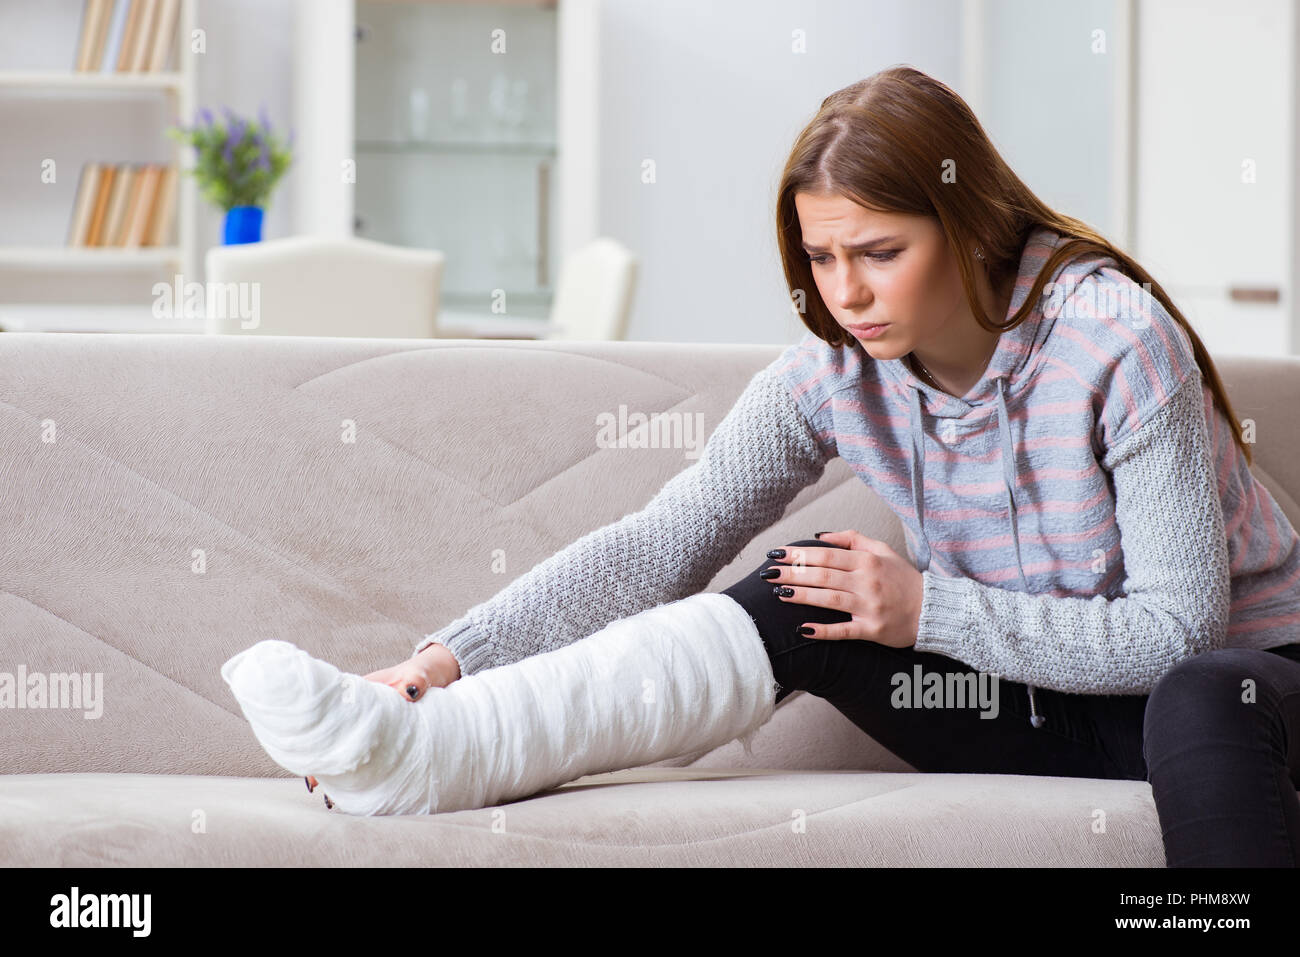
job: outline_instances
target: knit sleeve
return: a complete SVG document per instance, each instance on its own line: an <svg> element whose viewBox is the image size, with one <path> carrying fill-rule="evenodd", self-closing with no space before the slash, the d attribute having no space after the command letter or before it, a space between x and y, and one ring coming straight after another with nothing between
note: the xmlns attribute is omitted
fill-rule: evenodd
<svg viewBox="0 0 1300 957"><path fill-rule="evenodd" d="M1195 369L1140 427L1107 451L1100 465L1111 473L1126 576L1121 597L1059 597L1028 594L987 586L967 578L945 578L926 570L916 650L943 654L1009 680L1074 694L1148 694L1168 668L1191 656L1222 647L1226 641L1230 599L1229 556L1213 458L1209 446L1200 373Z"/></svg>
<svg viewBox="0 0 1300 957"><path fill-rule="evenodd" d="M777 521L797 492L819 479L830 455L776 370L788 362L790 350L756 374L710 436L697 461L670 479L642 509L587 533L417 645L417 653L433 642L444 644L458 660L462 674L471 674L566 645L596 632L612 621L702 591L754 536Z"/></svg>

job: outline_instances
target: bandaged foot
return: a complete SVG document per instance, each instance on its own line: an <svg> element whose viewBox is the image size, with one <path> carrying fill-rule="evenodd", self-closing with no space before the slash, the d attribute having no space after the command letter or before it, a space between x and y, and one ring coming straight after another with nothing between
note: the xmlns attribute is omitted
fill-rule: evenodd
<svg viewBox="0 0 1300 957"><path fill-rule="evenodd" d="M565 647L463 677L444 688L431 688L413 703L394 688L342 672L285 641L262 641L228 660L220 670L264 750L277 764L296 775L314 774L337 809L355 815L423 814L491 806L529 796L589 774L625 769L718 747L740 737L748 752L749 737L772 716L777 686L762 639L746 610L726 594L700 593L621 619Z"/></svg>

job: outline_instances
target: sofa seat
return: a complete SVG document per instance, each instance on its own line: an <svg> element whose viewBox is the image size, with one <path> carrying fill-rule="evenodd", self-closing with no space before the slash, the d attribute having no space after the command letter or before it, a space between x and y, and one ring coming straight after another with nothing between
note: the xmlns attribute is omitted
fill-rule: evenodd
<svg viewBox="0 0 1300 957"><path fill-rule="evenodd" d="M538 795L492 808L420 816L359 817L326 808L320 790L309 794L301 779L106 773L19 774L0 777L0 845L10 866L744 866L1062 866L1164 867L1164 857L1157 817L1146 782L1002 775L647 767L584 777ZM1105 833L1093 832L1098 809L1104 810Z"/></svg>

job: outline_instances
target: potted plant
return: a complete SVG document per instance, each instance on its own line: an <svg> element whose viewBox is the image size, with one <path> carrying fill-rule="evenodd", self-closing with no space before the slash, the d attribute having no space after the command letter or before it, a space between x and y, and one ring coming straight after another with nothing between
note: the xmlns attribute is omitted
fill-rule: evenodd
<svg viewBox="0 0 1300 957"><path fill-rule="evenodd" d="M260 241L264 214L272 189L291 164L293 136L292 130L287 143L273 130L263 106L258 121L245 120L224 106L224 122L215 118L211 110L203 108L198 111L194 125L170 127L167 136L196 148L196 162L191 172L206 199L225 211L224 243L234 244Z"/></svg>

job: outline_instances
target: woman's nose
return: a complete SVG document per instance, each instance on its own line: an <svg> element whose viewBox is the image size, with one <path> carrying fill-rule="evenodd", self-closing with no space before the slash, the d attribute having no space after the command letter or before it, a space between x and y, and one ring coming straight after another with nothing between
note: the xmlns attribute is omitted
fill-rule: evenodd
<svg viewBox="0 0 1300 957"><path fill-rule="evenodd" d="M865 306L870 297L869 292L864 285L851 269L846 268L837 278L837 294L838 304L841 309L849 310Z"/></svg>

